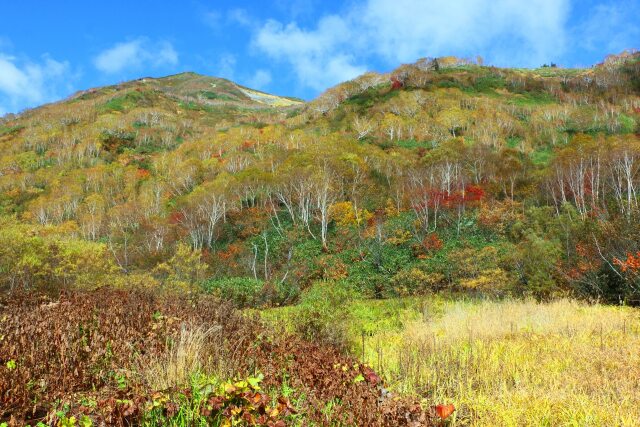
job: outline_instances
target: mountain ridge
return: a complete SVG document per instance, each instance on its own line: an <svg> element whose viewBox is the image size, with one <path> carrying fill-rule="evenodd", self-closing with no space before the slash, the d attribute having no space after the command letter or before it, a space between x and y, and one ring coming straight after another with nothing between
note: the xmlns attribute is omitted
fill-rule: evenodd
<svg viewBox="0 0 640 427"><path fill-rule="evenodd" d="M637 50L630 49L617 55L609 55L602 62L586 68L568 68L558 67L554 64L537 68L517 68L484 66L480 60L472 60L450 56L435 58L421 58L413 63L403 64L388 72L368 71L354 79L342 82L330 87L309 102L296 97L277 95L244 86L225 78L201 74L191 71L186 71L159 77L146 76L119 83L79 90L65 98L31 108L19 113L6 113L4 120L18 116L23 113L44 107L85 98L101 92L123 90L134 87L138 84L149 84L164 92L182 100L194 101L205 104L228 103L247 106L254 105L265 105L273 107L286 107L301 106L307 104L318 106L334 93L355 82L365 89L373 85L393 80L402 81L411 68L431 73L437 69L462 71L466 68L473 67L496 70L506 70L527 75L535 75L542 78L560 77L567 78L592 75L600 69L615 67L637 58L640 54ZM336 100L329 100L328 104L334 104ZM350 94L351 89L345 89Z"/></svg>

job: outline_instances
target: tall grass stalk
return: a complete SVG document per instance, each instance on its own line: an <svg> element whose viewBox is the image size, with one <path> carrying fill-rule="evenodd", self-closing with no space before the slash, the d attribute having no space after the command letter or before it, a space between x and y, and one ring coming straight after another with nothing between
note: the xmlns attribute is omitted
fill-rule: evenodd
<svg viewBox="0 0 640 427"><path fill-rule="evenodd" d="M220 325L208 328L184 324L174 344L170 345L168 350L163 356L154 358L146 365L142 371L147 382L153 389L162 390L177 387L183 387L189 383L193 375L202 372L210 374L217 373L220 360L215 344L219 340L217 336L221 329Z"/></svg>

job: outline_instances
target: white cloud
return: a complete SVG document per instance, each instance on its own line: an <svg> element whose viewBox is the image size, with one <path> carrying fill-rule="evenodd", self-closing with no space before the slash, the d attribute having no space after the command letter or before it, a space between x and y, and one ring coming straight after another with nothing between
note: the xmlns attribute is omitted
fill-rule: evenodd
<svg viewBox="0 0 640 427"><path fill-rule="evenodd" d="M271 20L256 30L252 44L272 58L288 63L292 66L301 84L314 89L323 89L332 84L355 77L366 69L367 62L374 58L380 58L393 67L402 62L411 62L421 57L450 55L473 56L479 54L496 63L506 61L512 65L533 66L557 57L564 51L567 43L565 27L569 12L569 0L492 0L365 0L339 14L322 17L312 28L302 28L295 22L285 24Z"/></svg>
<svg viewBox="0 0 640 427"><path fill-rule="evenodd" d="M253 18L249 14L246 10L241 8L236 8L238 9L233 9L229 11L227 16L228 20L234 23L240 24L242 26L248 27L254 24Z"/></svg>
<svg viewBox="0 0 640 427"><path fill-rule="evenodd" d="M144 65L151 65L152 67L173 66L177 65L178 61L178 54L170 43L166 42L152 43L144 38L139 38L131 41L119 43L104 51L94 58L94 66L100 71L109 74L115 74L120 73L126 70L133 70L141 68Z"/></svg>
<svg viewBox="0 0 640 427"><path fill-rule="evenodd" d="M164 42L159 45L159 52L158 50L154 59L156 66L165 65L174 65L178 64L178 54L174 48L171 43Z"/></svg>
<svg viewBox="0 0 640 427"><path fill-rule="evenodd" d="M274 58L288 62L292 65L299 80L306 86L320 90L339 81L352 78L365 71L364 67L355 63L354 56L348 53L344 41L350 37L351 29L348 22L341 18L334 16L321 18L316 29L311 31L302 29L294 23L284 26L280 23L272 20L268 22L257 32L254 43L258 48Z"/></svg>
<svg viewBox="0 0 640 427"><path fill-rule="evenodd" d="M97 56L94 61L94 65L101 71L107 73L117 73L128 67L140 65L141 60L138 55L141 45L140 41L133 41L131 42L118 44L111 48L104 51Z"/></svg>
<svg viewBox="0 0 640 427"><path fill-rule="evenodd" d="M235 74L235 70L237 59L235 55L227 53L221 55L218 59L218 68L217 75L221 77L229 79L233 79Z"/></svg>
<svg viewBox="0 0 640 427"><path fill-rule="evenodd" d="M625 2L621 4L600 4L593 7L588 19L576 28L575 38L579 48L594 51L604 46L608 52L613 54L618 53L625 49L640 47L638 42L640 38L640 26L638 26L637 19L640 14L640 3L630 2Z"/></svg>
<svg viewBox="0 0 640 427"><path fill-rule="evenodd" d="M569 0L494 0L490 2L479 0L434 0L430 1L408 0L369 0L362 11L362 21L366 23L366 34L371 35L375 51L391 61L412 61L421 56L449 55L459 51L468 55L478 52L491 53L498 44L498 52L504 52L512 61L525 62L529 65L539 65L540 61L557 54L564 48L565 38L564 29L569 10Z"/></svg>
<svg viewBox="0 0 640 427"><path fill-rule="evenodd" d="M68 63L55 60L45 55L39 63L19 59L0 52L0 111L4 113L8 111L17 111L26 107L32 107L39 104L52 101L60 96L57 90L62 89L69 91L68 83L70 79L70 67Z"/></svg>
<svg viewBox="0 0 640 427"><path fill-rule="evenodd" d="M219 29L221 25L221 15L219 12L215 11L209 11L205 13L204 13L203 17L204 23L213 29Z"/></svg>
<svg viewBox="0 0 640 427"><path fill-rule="evenodd" d="M259 89L263 89L267 86L272 82L272 77L271 73L267 70L260 69L256 71L252 77L248 80L248 84L250 88Z"/></svg>
<svg viewBox="0 0 640 427"><path fill-rule="evenodd" d="M300 17L307 17L312 16L313 12L320 0L274 0L274 5L283 12L288 14L294 19Z"/></svg>
<svg viewBox="0 0 640 427"><path fill-rule="evenodd" d="M225 30L230 25L238 25L242 27L250 28L259 24L256 20L246 9L240 8L234 8L224 12L216 10L210 10L202 13L202 19L205 24L217 33Z"/></svg>

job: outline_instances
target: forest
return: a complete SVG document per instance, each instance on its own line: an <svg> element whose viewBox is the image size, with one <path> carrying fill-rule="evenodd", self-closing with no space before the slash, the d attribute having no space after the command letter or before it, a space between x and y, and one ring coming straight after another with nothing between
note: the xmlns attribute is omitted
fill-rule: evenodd
<svg viewBox="0 0 640 427"><path fill-rule="evenodd" d="M0 426L81 425L633 425L640 417L640 315L640 163L640 52L627 50L587 69L565 69L553 65L534 69L499 68L456 57L425 58L383 74L371 72L331 88L310 102L262 93L222 79L187 73L160 78L147 78L79 92L64 100L0 119Z"/></svg>

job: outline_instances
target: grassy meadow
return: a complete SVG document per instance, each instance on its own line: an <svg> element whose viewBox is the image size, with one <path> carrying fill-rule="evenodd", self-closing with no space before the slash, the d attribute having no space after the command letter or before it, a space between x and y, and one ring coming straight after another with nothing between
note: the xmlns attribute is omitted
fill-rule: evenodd
<svg viewBox="0 0 640 427"><path fill-rule="evenodd" d="M384 377L392 395L412 395L430 402L453 403L457 409L450 422L451 426L635 426L640 418L640 312L634 308L585 304L571 300L540 303L533 301L499 301L459 300L440 297L427 297L376 301L354 300L335 310L335 317L325 313L334 324L328 327L335 333L343 333L352 351ZM305 302L300 305L263 312L263 317L287 328L299 328L286 319L304 319ZM322 319L321 310L315 317Z"/></svg>

